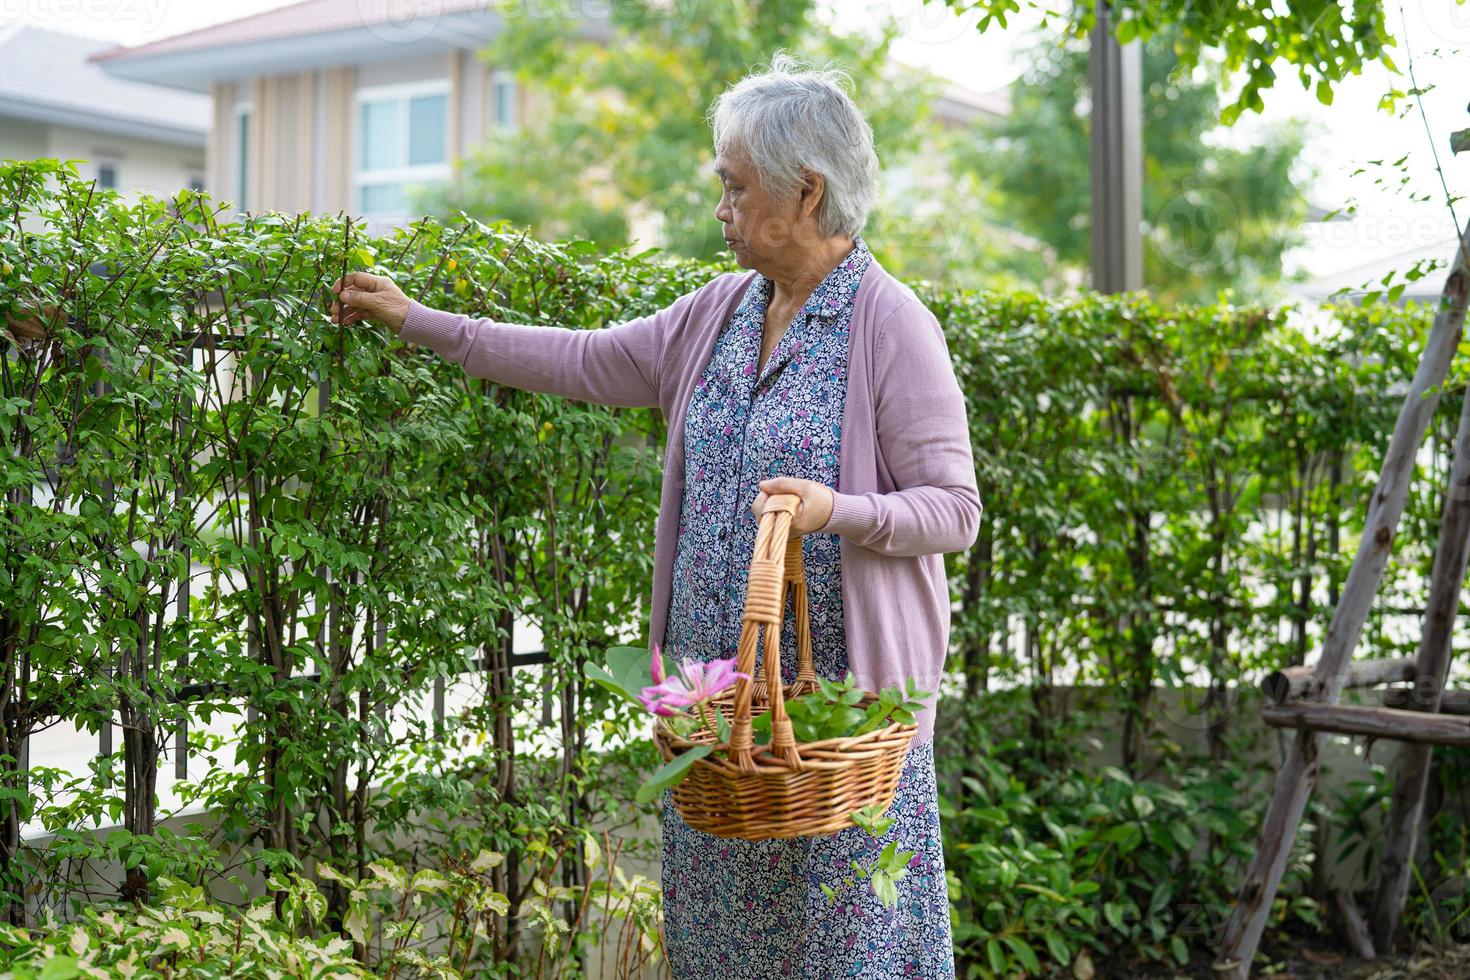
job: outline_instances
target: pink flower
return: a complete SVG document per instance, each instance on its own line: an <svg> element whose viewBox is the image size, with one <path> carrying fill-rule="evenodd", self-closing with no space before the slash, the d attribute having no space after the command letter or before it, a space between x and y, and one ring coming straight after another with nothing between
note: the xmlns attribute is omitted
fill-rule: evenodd
<svg viewBox="0 0 1470 980"><path fill-rule="evenodd" d="M689 689L692 703L706 700L730 688L740 679L748 679L750 675L736 670L736 658L731 658L700 663L687 661L681 665L681 675Z"/></svg>
<svg viewBox="0 0 1470 980"><path fill-rule="evenodd" d="M749 679L749 674L735 670L736 660L732 658L707 662L686 661L680 662L679 675L659 678L662 673L661 664L655 676L657 683L642 690L639 699L647 709L658 715L669 716L679 713L676 709L692 707L713 697L733 686L739 678Z"/></svg>
<svg viewBox="0 0 1470 980"><path fill-rule="evenodd" d="M652 645L651 654L651 676L655 685L662 684L665 679L665 673L659 645L655 643Z"/></svg>

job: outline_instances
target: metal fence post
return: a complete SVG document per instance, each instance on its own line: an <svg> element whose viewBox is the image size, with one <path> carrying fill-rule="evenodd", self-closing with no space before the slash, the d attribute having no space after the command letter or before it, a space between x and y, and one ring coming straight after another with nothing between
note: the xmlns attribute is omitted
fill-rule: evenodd
<svg viewBox="0 0 1470 980"><path fill-rule="evenodd" d="M1111 293L1140 288L1143 283L1143 253L1141 231L1142 197L1142 137L1140 43L1119 44L1113 33L1110 3L1100 3L1090 41L1089 74L1092 93L1091 162L1092 198L1092 287L1099 292Z"/></svg>

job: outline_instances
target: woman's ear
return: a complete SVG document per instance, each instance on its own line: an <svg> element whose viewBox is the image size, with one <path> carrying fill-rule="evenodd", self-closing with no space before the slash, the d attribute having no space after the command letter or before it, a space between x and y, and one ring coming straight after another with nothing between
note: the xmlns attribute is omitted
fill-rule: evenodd
<svg viewBox="0 0 1470 980"><path fill-rule="evenodd" d="M802 183L800 189L800 212L803 217L814 214L815 210L820 202L825 190L824 175L805 168L801 168Z"/></svg>

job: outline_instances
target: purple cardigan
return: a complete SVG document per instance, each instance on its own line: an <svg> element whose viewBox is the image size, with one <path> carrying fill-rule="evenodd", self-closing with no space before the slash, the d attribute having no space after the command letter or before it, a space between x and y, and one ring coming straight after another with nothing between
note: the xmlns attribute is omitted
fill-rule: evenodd
<svg viewBox="0 0 1470 980"><path fill-rule="evenodd" d="M837 486L832 516L823 530L841 535L842 590L849 663L860 685L876 691L913 675L921 689L937 692L948 647L950 600L942 553L968 549L975 539L981 514L964 403L937 319L910 290L872 261L855 295ZM517 388L607 405L660 408L669 422L655 544L649 641L662 643L668 610L684 480L684 417L695 385L711 357L716 338L737 307L756 272L725 273L652 314L598 330L519 325L437 311L412 301L399 337L460 364L468 375ZM937 696L919 717L919 739L932 737Z"/></svg>

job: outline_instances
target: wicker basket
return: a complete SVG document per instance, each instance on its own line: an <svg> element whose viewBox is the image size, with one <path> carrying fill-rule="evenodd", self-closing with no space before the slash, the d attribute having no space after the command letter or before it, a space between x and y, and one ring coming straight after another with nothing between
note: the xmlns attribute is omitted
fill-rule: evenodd
<svg viewBox="0 0 1470 980"><path fill-rule="evenodd" d="M672 789L674 805L689 826L712 835L753 840L825 834L853 826L851 812L873 805L890 806L916 725L895 723L863 735L797 744L784 701L816 690L801 539L789 533L798 498L787 494L770 496L760 519L750 569L736 669L752 677L738 681L732 695L714 702L730 722L730 739L704 758L695 761L684 779ZM791 586L798 642L798 670L794 683L783 686L780 677L780 638L786 586ZM689 738L681 737L661 718L655 725L653 739L666 761L714 738L706 728ZM752 717L770 706L772 738L768 745L753 744ZM764 678L753 676L758 641L764 632ZM878 696L867 691L859 706L871 704Z"/></svg>

